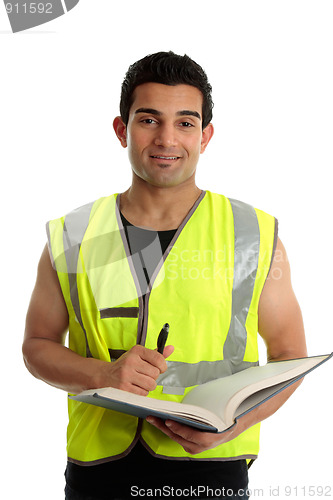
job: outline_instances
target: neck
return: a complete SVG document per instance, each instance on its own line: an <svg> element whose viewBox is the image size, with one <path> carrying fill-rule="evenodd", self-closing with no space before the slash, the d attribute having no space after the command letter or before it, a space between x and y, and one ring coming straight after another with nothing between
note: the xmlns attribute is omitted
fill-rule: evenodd
<svg viewBox="0 0 333 500"><path fill-rule="evenodd" d="M153 186L141 180L138 182L133 182L130 188L125 192L121 194L120 203L120 209L126 219L134 225L156 230L164 230L175 229L179 226L202 192L194 183L190 185L179 185L166 188Z"/></svg>

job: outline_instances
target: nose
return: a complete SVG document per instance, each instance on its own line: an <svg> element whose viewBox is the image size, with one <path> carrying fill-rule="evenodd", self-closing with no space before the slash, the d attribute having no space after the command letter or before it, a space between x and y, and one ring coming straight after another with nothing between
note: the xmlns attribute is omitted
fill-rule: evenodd
<svg viewBox="0 0 333 500"><path fill-rule="evenodd" d="M159 146L168 147L173 147L177 145L178 141L174 127L170 124L165 124L162 126L160 126L156 132L156 136L154 141L155 145Z"/></svg>

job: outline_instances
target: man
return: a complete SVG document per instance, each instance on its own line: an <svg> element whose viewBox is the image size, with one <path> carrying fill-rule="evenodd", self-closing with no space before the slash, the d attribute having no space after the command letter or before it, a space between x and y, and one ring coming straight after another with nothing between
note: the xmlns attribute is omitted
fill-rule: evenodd
<svg viewBox="0 0 333 500"><path fill-rule="evenodd" d="M201 190L195 183L197 163L213 136L211 87L202 68L189 58L168 52L147 56L130 67L123 83L120 107L121 115L114 120L114 128L121 145L127 149L132 169L132 184L126 192L98 200L48 224L48 244L41 257L36 284L28 311L23 351L26 365L33 375L58 388L75 394L87 389L110 386L138 394L180 401L187 388L217 377L233 373L258 363L257 332L265 340L269 360L277 360L306 356L306 350L301 312L291 286L289 266L285 250L278 236L275 218L243 203ZM238 420L235 426L221 434L201 432L175 422L149 417L144 420L69 400L68 453L66 499L129 498L136 496L171 496L173 487L178 495L189 496L247 498L247 463L258 454L259 422L274 413L295 389L295 385ZM157 334L165 322L170 323L169 343L161 355L156 349ZM69 328L69 349L63 345Z"/></svg>

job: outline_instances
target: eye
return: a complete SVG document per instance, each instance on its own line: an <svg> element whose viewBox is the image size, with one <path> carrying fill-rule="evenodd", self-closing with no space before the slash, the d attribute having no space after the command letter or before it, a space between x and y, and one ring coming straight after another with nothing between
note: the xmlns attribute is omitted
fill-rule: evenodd
<svg viewBox="0 0 333 500"><path fill-rule="evenodd" d="M188 128L193 127L193 124L189 122L185 121L183 122L182 122L179 124L183 127Z"/></svg>
<svg viewBox="0 0 333 500"><path fill-rule="evenodd" d="M146 118L142 120L141 119L141 123L144 123L150 125L150 124L154 124L157 122L154 119L150 118Z"/></svg>

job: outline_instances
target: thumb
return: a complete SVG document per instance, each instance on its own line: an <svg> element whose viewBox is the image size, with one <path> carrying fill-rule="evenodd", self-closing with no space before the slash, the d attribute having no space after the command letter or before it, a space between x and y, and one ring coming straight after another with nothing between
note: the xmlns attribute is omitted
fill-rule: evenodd
<svg viewBox="0 0 333 500"><path fill-rule="evenodd" d="M174 351L174 347L173 345L169 345L164 348L163 353L164 358L168 358Z"/></svg>

